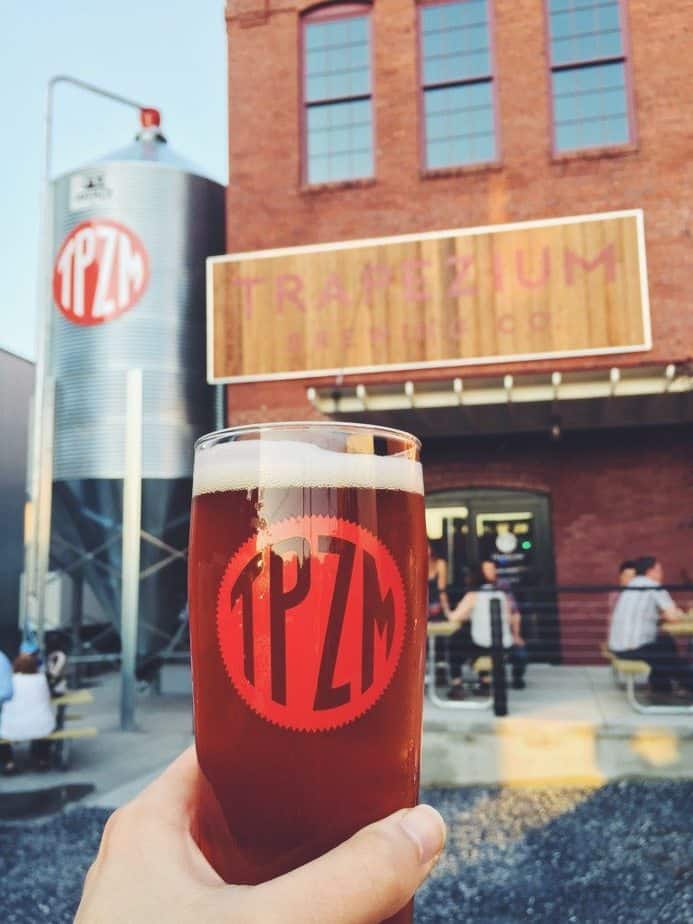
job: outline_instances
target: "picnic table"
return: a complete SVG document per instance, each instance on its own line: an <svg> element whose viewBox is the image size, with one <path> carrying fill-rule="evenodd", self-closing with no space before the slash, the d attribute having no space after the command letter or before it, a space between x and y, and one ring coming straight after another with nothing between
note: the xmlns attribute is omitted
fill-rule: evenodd
<svg viewBox="0 0 693 924"><path fill-rule="evenodd" d="M52 699L52 703L56 710L56 728L46 738L54 742L53 757L55 765L64 770L68 769L70 746L71 741L80 738L93 737L97 735L98 731L95 727L75 725L66 726L66 723L82 718L82 716L69 712L69 707L92 704L94 700L93 696L88 689L68 690L66 693Z"/></svg>
<svg viewBox="0 0 693 924"><path fill-rule="evenodd" d="M449 637L457 631L460 627L459 623L446 621L428 622L427 627L427 644L428 648L427 655L428 664L427 677L427 693L431 702L439 708L475 711L491 708L493 704L493 697L488 697L478 700L460 700L452 701L439 697L435 688L435 669L436 665L435 652L435 640L439 637ZM491 670L491 658L478 658L474 665L477 670Z"/></svg>
<svg viewBox="0 0 693 924"><path fill-rule="evenodd" d="M611 661L616 677L622 679L625 684L627 696L629 703L634 710L641 713L664 714L693 714L693 706L680 705L643 705L636 699L634 686L636 679L646 679L650 672L650 665L643 661L637 660L618 659L604 643L602 647L602 653L604 657ZM683 619L676 622L663 621L660 626L662 631L675 638L687 638L689 654L693 649L693 610L689 610Z"/></svg>
<svg viewBox="0 0 693 924"><path fill-rule="evenodd" d="M676 622L663 622L661 626L661 630L674 637L682 637L693 638L693 616L689 614L683 620Z"/></svg>

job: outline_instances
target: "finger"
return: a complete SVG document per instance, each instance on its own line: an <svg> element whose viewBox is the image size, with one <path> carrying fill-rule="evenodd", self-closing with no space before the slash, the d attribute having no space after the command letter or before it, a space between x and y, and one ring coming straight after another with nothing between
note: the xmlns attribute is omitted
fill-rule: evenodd
<svg viewBox="0 0 693 924"><path fill-rule="evenodd" d="M440 815L431 806L421 805L412 809L401 811L363 829L343 844L322 857L286 875L234 897L249 904L250 919L287 924L303 924L308 921L328 921L332 924L375 924L393 915L408 902L431 870L445 843L445 825Z"/></svg>

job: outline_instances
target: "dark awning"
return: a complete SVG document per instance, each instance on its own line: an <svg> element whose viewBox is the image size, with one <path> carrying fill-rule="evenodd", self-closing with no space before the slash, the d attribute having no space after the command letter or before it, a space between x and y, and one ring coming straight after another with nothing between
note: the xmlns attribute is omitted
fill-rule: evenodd
<svg viewBox="0 0 693 924"><path fill-rule="evenodd" d="M599 370L595 371L461 379L433 382L406 382L333 388L308 388L308 398L318 410L330 417L386 425L412 431L423 437L441 437L471 433L483 434L593 429L686 423L692 421L691 378L687 371L672 366L662 367Z"/></svg>

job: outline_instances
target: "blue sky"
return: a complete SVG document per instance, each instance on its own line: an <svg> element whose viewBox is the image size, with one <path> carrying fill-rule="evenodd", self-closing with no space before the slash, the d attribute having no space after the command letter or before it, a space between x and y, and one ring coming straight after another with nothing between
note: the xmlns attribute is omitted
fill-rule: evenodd
<svg viewBox="0 0 693 924"><path fill-rule="evenodd" d="M116 3L81 0L0 0L0 106L3 127L0 159L0 347L33 358L35 349L39 216L44 137L43 118L47 80L57 74L67 74L162 109L163 129L172 147L214 179L227 182L226 63L224 0L120 0ZM132 110L94 98L64 85L57 90L54 129L53 174L59 174L128 144L137 130L137 114Z"/></svg>

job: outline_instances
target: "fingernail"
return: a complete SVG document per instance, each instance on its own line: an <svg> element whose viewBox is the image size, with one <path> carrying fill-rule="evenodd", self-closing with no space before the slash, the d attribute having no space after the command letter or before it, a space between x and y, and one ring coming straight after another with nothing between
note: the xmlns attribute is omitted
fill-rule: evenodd
<svg viewBox="0 0 693 924"><path fill-rule="evenodd" d="M429 805L422 804L413 808L400 818L400 824L407 835L416 845L419 853L419 860L421 864L427 864L443 849L446 837L445 823L439 813Z"/></svg>

